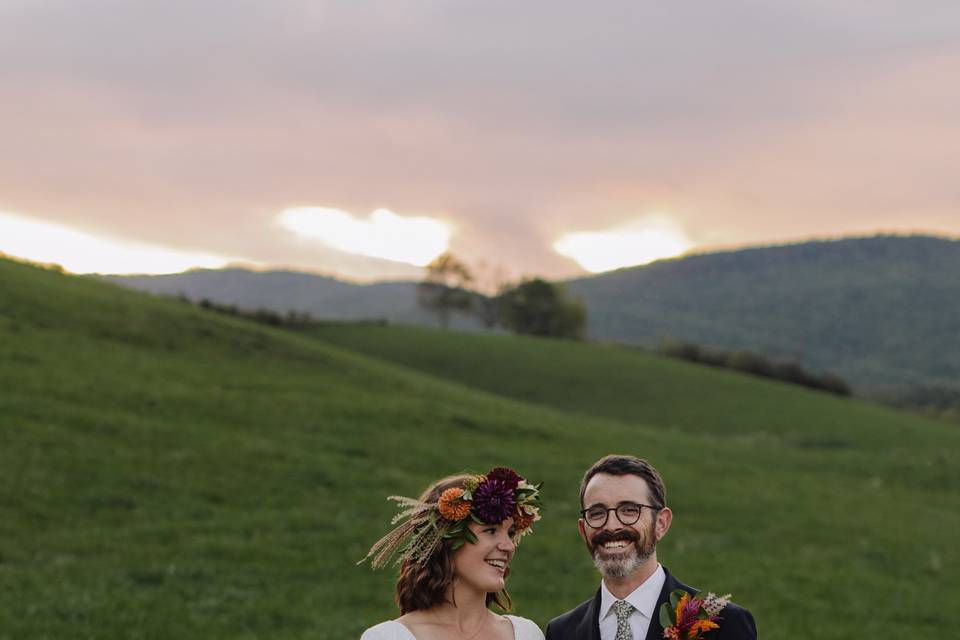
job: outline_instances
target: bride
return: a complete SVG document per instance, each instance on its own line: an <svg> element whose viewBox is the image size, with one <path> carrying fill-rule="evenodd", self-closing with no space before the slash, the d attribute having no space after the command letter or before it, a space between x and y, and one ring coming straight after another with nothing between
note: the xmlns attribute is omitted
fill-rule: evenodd
<svg viewBox="0 0 960 640"><path fill-rule="evenodd" d="M366 557L374 568L383 568L396 555L400 573L396 586L396 599L401 617L368 628L360 640L543 640L544 636L536 624L523 617L494 614L491 604L505 612L511 610L512 602L505 585L517 544L539 517L539 487L528 483L511 469L499 467L482 476L458 475L444 478L432 484L418 500L392 496L402 509L393 522L400 525L375 543Z"/></svg>

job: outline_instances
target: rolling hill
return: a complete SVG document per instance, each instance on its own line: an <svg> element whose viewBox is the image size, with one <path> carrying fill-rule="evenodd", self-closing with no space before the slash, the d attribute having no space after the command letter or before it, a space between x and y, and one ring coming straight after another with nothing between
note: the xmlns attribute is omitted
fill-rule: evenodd
<svg viewBox="0 0 960 640"><path fill-rule="evenodd" d="M621 349L529 339L388 327L320 327L296 334L204 311L188 304L0 259L0 638L356 638L364 627L393 615L391 575L354 566L393 515L386 494L414 494L439 474L508 464L545 483L545 516L512 563L511 589L521 614L542 622L591 595L597 579L576 535L576 488L584 467L604 453L627 450L650 458L665 475L676 522L659 553L671 570L697 586L732 593L756 614L764 638L936 635L952 627L952 610L940 604L958 598L956 546L946 533L960 526L959 430L955 426L850 400Z"/></svg>
<svg viewBox="0 0 960 640"><path fill-rule="evenodd" d="M691 256L566 282L569 291L588 305L588 336L595 340L621 342L655 348L664 340L685 341L716 349L754 351L779 360L800 362L807 370L835 372L852 384L860 395L889 399L913 397L911 389L931 388L939 396L960 400L960 269L960 241L924 236L880 236L757 248ZM294 308L328 320L385 319L392 323L435 325L435 319L416 306L414 282L356 285L318 276L285 272L216 271L202 270L169 276L111 277L114 281L154 292L284 312ZM455 315L454 328L478 330L478 322ZM925 403L923 394L906 403Z"/></svg>

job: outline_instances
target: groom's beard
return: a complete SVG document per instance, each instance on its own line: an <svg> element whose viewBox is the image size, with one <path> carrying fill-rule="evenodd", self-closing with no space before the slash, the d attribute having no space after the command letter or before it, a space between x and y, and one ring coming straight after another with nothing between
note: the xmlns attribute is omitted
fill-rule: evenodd
<svg viewBox="0 0 960 640"><path fill-rule="evenodd" d="M639 532L632 529L625 529L618 531L601 531L592 538L588 544L595 566L605 578L624 578L630 575L645 563L653 554L657 546L652 525L649 529ZM620 552L612 552L604 550L601 546L607 543L621 540L633 543Z"/></svg>

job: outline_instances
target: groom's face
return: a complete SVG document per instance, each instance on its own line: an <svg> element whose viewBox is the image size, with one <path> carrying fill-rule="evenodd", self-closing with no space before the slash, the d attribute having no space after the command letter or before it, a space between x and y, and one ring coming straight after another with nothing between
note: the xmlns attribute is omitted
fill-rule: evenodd
<svg viewBox="0 0 960 640"><path fill-rule="evenodd" d="M625 578L652 559L655 563L656 544L665 532L658 521L658 512L644 507L637 522L632 524L623 524L614 511L609 511L606 523L601 528L593 528L580 518L579 529L596 566L605 577ZM585 489L583 507L588 508L596 506L612 509L626 502L650 505L651 501L648 486L643 478L633 475L616 476L601 473L592 477Z"/></svg>

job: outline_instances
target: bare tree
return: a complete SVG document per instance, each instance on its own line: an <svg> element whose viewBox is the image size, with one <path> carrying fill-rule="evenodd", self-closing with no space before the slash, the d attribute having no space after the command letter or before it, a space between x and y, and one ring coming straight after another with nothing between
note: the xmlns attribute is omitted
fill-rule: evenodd
<svg viewBox="0 0 960 640"><path fill-rule="evenodd" d="M473 280L471 273L465 264L448 251L435 258L426 268L427 272L425 279L418 284L417 291L418 304L436 314L439 326L444 329L448 327L451 314L456 311L469 313L475 295L466 288Z"/></svg>
<svg viewBox="0 0 960 640"><path fill-rule="evenodd" d="M474 265L474 276L472 289L476 292L474 303L474 312L485 328L490 329L494 328L500 321L500 311L499 306L501 294L509 287L508 280L508 271L503 265L498 263L494 264L482 259Z"/></svg>

